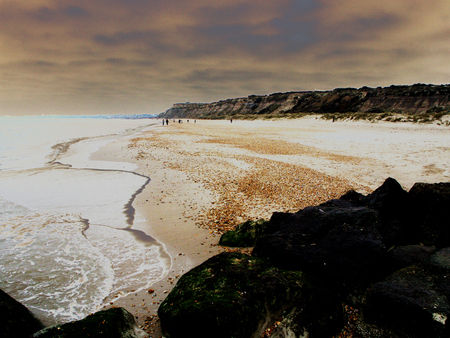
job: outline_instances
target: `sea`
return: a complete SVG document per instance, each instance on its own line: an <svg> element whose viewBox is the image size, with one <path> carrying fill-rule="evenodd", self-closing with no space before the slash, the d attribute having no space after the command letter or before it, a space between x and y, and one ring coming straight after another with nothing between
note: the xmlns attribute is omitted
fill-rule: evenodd
<svg viewBox="0 0 450 338"><path fill-rule="evenodd" d="M112 141L131 139L156 123L148 119L131 119L54 116L41 117L0 117L0 288L25 306L46 325L60 324L81 319L122 297L145 289L164 277L170 269L168 255L163 244L147 234L134 228L138 223L147 221L132 207L135 197L151 182L151 178L136 173L134 164L125 162L95 161L90 158L92 154Z"/></svg>

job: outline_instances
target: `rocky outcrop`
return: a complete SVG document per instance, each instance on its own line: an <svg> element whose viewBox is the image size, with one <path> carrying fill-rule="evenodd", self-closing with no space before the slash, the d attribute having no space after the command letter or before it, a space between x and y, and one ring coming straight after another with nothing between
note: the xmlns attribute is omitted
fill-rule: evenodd
<svg viewBox="0 0 450 338"><path fill-rule="evenodd" d="M413 201L413 209L411 213L418 228L418 232L417 236L421 238L422 243L430 245L436 245L440 247L450 246L450 223L448 213L450 202L450 183L427 184L423 183L417 183L410 189L409 194Z"/></svg>
<svg viewBox="0 0 450 338"><path fill-rule="evenodd" d="M20 338L28 338L37 331L43 328L43 326L31 313L28 309L0 289L0 338L9 338L13 337Z"/></svg>
<svg viewBox="0 0 450 338"><path fill-rule="evenodd" d="M342 309L342 305L338 296L326 289L322 288L314 288L290 311L284 314L283 318L270 333L270 338L303 337L317 338L324 337L330 337L339 332L343 324L344 315Z"/></svg>
<svg viewBox="0 0 450 338"><path fill-rule="evenodd" d="M325 305L320 300L323 294L311 286L307 275L301 272L287 271L278 269L269 264L266 260L237 253L221 253L182 276L173 290L161 305L158 311L164 333L168 337L208 337L229 338L260 337L268 326L296 305L299 312L322 313L323 318L319 319L308 320L308 326L313 330L320 331L324 323L330 332L336 333L336 328L342 325L343 315L338 297L330 297ZM195 329L191 331L193 323L197 323Z"/></svg>
<svg viewBox="0 0 450 338"><path fill-rule="evenodd" d="M442 338L450 336L450 238L450 224L446 215L450 205L450 183L427 184L417 183L408 193L391 177L372 194L365 196L353 191L347 193L339 199L301 210L296 213L273 213L262 237L258 238L251 257L222 254L184 276L160 308L161 321L168 336L179 337L194 318L205 322L209 330L201 332L203 336L255 337L272 324L282 308L282 317L270 331L269 337L330 337L344 329L356 337L389 338L432 337ZM349 315L346 327L340 316L344 308ZM278 271L266 280L264 271ZM254 298L256 294L263 300L258 303ZM269 312L267 303L275 305ZM256 271L255 266L264 267Z"/></svg>
<svg viewBox="0 0 450 338"><path fill-rule="evenodd" d="M382 281L372 286L367 293L363 311L366 321L377 325L383 329L387 329L400 336L417 337L449 337L450 332L447 320L450 313L449 293L450 289L450 281L447 281L448 267L444 273L425 267L412 265L396 272Z"/></svg>
<svg viewBox="0 0 450 338"><path fill-rule="evenodd" d="M28 338L32 337L37 338L76 338L81 337L104 338L144 338L148 335L136 325L134 318L129 312L122 308L113 308L92 314L81 320L60 325L44 328L44 325L35 318L27 308L2 291L0 289L0 338Z"/></svg>
<svg viewBox="0 0 450 338"><path fill-rule="evenodd" d="M321 114L358 112L363 113L396 113L415 114L448 112L450 108L450 85L434 85L417 84L410 86L396 86L372 88L366 87L358 88L340 88L329 91L312 91L277 93L262 96L252 95L247 97L231 99L210 103L176 103L168 110L157 117L167 118L204 118L208 119L249 118L260 116L273 116L278 117L320 113Z"/></svg>
<svg viewBox="0 0 450 338"><path fill-rule="evenodd" d="M383 266L382 262L386 249L377 227L378 221L377 212L366 207L358 207L352 206L348 203L338 203L306 208L295 214L275 214L271 220L269 226L274 232L264 237L258 241L253 251L253 255L266 258L274 265L284 269L304 271L314 274L327 287L337 291L352 290L359 286L364 287L378 276Z"/></svg>
<svg viewBox="0 0 450 338"><path fill-rule="evenodd" d="M36 333L31 337L36 338L54 338L58 337L71 338L87 337L98 338L140 338L147 337L146 333L137 327L133 317L129 312L122 308L112 308L107 310L97 312L81 320L61 325L54 326L46 328Z"/></svg>

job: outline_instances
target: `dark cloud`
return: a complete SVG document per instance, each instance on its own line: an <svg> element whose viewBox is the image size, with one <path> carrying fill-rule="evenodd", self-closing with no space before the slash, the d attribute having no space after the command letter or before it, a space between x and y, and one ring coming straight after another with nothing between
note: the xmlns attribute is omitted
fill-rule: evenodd
<svg viewBox="0 0 450 338"><path fill-rule="evenodd" d="M48 22L54 21L59 22L66 19L85 17L89 16L89 12L86 10L78 6L65 6L61 7L53 8L46 7L42 7L33 10L28 13L29 17L30 17L39 21Z"/></svg>
<svg viewBox="0 0 450 338"><path fill-rule="evenodd" d="M111 46L123 45L133 43L144 43L150 39L151 39L152 33L140 31L133 31L129 32L120 32L110 35L105 35L101 34L94 36L94 41L101 44Z"/></svg>
<svg viewBox="0 0 450 338"><path fill-rule="evenodd" d="M66 15L70 17L78 17L87 16L90 14L86 10L80 7L76 6L67 6L63 11L65 14Z"/></svg>

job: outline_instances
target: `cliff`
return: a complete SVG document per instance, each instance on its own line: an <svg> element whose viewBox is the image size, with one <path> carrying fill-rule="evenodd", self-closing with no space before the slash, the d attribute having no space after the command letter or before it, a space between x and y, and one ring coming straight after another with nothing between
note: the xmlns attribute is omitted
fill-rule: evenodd
<svg viewBox="0 0 450 338"><path fill-rule="evenodd" d="M158 118L172 118L213 119L272 117L293 117L303 114L333 114L356 113L389 113L419 115L424 114L442 114L450 112L450 85L437 85L416 84L409 86L396 86L371 88L367 87L357 88L338 88L331 91L312 91L277 93L261 96L252 95L244 98L229 99L211 103L177 103L165 112L160 114Z"/></svg>

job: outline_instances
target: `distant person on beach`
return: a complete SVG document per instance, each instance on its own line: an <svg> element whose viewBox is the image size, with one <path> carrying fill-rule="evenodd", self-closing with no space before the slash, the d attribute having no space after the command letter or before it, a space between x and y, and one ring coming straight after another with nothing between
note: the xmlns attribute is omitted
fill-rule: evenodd
<svg viewBox="0 0 450 338"><path fill-rule="evenodd" d="M170 124L169 123L169 120L167 118L166 120L166 125Z"/></svg>
<svg viewBox="0 0 450 338"><path fill-rule="evenodd" d="M232 123L232 121L234 120L230 119L230 123Z"/></svg>
<svg viewBox="0 0 450 338"><path fill-rule="evenodd" d="M164 126L165 122L164 118L162 121L162 125Z"/></svg>

